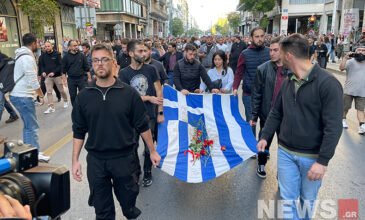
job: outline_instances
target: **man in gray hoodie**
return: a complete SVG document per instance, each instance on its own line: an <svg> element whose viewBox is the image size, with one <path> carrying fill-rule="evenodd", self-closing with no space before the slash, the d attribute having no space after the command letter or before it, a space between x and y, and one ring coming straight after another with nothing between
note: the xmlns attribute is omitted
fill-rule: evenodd
<svg viewBox="0 0 365 220"><path fill-rule="evenodd" d="M40 151L38 136L39 125L37 121L34 100L33 98L36 92L39 97L42 104L44 104L44 95L40 87L37 77L37 66L34 54L37 50L37 39L33 34L27 33L22 38L23 46L15 51L16 59L14 70L14 80L16 83L13 89L10 93L10 101L18 111L24 123L23 132L23 139L24 143L29 144L34 147L37 147L39 152L38 159L48 161L49 157L43 155Z"/></svg>

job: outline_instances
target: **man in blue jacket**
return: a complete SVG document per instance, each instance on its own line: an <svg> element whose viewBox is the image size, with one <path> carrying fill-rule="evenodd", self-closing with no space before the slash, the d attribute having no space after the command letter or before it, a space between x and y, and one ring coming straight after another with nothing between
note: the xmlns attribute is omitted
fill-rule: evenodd
<svg viewBox="0 0 365 220"><path fill-rule="evenodd" d="M169 43L168 46L168 52L158 59L160 61L162 61L165 69L168 74L169 80L169 85L172 86L173 86L173 71L176 64L176 63L184 57L182 52L178 52L175 43Z"/></svg>

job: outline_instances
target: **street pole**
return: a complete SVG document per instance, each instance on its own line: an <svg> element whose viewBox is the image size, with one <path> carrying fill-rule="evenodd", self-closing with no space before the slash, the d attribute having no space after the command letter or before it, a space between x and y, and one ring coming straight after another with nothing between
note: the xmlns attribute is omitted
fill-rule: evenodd
<svg viewBox="0 0 365 220"><path fill-rule="evenodd" d="M146 34L147 38L149 36L150 22L150 3L149 5L150 0L147 0L146 3L147 19L147 23Z"/></svg>
<svg viewBox="0 0 365 220"><path fill-rule="evenodd" d="M298 23L298 18L296 18L295 31L295 33L297 33Z"/></svg>
<svg viewBox="0 0 365 220"><path fill-rule="evenodd" d="M334 0L334 1L333 5L334 4L332 17L331 32L332 33L338 34L337 30L335 30L336 24L337 22L336 21L338 16L337 16L338 0Z"/></svg>
<svg viewBox="0 0 365 220"><path fill-rule="evenodd" d="M84 5L84 11L85 15L84 13L85 19L85 31L87 29L86 24L87 19L86 12L87 14L86 5L86 0L83 1ZM86 36L88 40L89 43L91 43L91 40L90 35L89 37L86 31L84 32L86 32ZM89 17L89 23L90 21L90 15Z"/></svg>

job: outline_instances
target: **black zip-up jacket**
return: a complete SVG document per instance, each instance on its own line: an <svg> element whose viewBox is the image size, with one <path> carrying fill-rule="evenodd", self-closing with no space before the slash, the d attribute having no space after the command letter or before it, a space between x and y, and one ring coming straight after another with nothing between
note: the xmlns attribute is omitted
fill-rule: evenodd
<svg viewBox="0 0 365 220"><path fill-rule="evenodd" d="M166 53L158 59L158 61L162 61L163 63L164 69L165 67L166 72L169 72L170 70L169 63L170 65L170 58L172 54L171 52L168 52ZM178 52L177 50L176 55L176 63L180 60L184 58L182 52Z"/></svg>
<svg viewBox="0 0 365 220"><path fill-rule="evenodd" d="M62 61L61 54L57 51L53 50L53 52L51 53L46 52L42 54L39 58L39 72L41 75L44 71L48 76L49 73L54 72L54 77L58 77L62 75Z"/></svg>
<svg viewBox="0 0 365 220"><path fill-rule="evenodd" d="M195 90L200 88L201 78L209 90L213 89L213 86L210 78L207 73L205 69L198 61L194 60L193 64L189 62L184 58L184 59L179 60L176 64L174 68L173 75L173 82L177 90L180 91L184 89L188 90L190 92L194 92Z"/></svg>
<svg viewBox="0 0 365 220"><path fill-rule="evenodd" d="M271 138L280 126L280 132L278 138L279 145L283 146L289 150L296 152L310 154L318 154L317 162L323 165L327 166L329 161L333 156L342 132L343 100L343 92L342 87L336 78L315 64L309 77L309 80L301 86L295 95L294 81L289 79L285 79L276 100L274 107L271 111L263 129L261 138L267 140Z"/></svg>
<svg viewBox="0 0 365 220"><path fill-rule="evenodd" d="M74 138L80 139L84 139L87 132L88 137L85 148L88 152L96 157L103 159L113 158L127 155L133 152L137 144L136 139L136 133L143 133L149 129L145 106L140 96L135 89L117 79L116 82L104 92L96 86L95 82L81 91L77 96L73 107L72 116Z"/></svg>
<svg viewBox="0 0 365 220"><path fill-rule="evenodd" d="M258 117L265 122L268 116L271 109L272 101L275 88L276 81L277 65L271 61L267 61L267 62L263 64L258 67L255 76L253 89L251 95L251 112L253 121L257 121ZM287 75L292 74L288 69L283 68L281 73Z"/></svg>
<svg viewBox="0 0 365 220"><path fill-rule="evenodd" d="M89 72L90 70L86 56L82 53L78 52L75 54L71 54L73 53L69 52L63 57L62 62L63 72L69 76L67 77L75 78L82 77L86 76L86 72Z"/></svg>

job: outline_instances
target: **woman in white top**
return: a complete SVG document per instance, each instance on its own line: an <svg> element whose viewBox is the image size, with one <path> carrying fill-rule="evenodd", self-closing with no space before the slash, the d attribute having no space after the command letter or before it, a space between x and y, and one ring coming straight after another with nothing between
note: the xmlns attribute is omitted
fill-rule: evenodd
<svg viewBox="0 0 365 220"><path fill-rule="evenodd" d="M227 65L227 57L224 51L220 50L219 50L213 54L212 63L211 69L207 73L213 83L215 88L219 89L221 93L232 93L232 88L233 84L234 76L232 69ZM204 82L202 82L200 86L200 89L203 93L207 88Z"/></svg>

